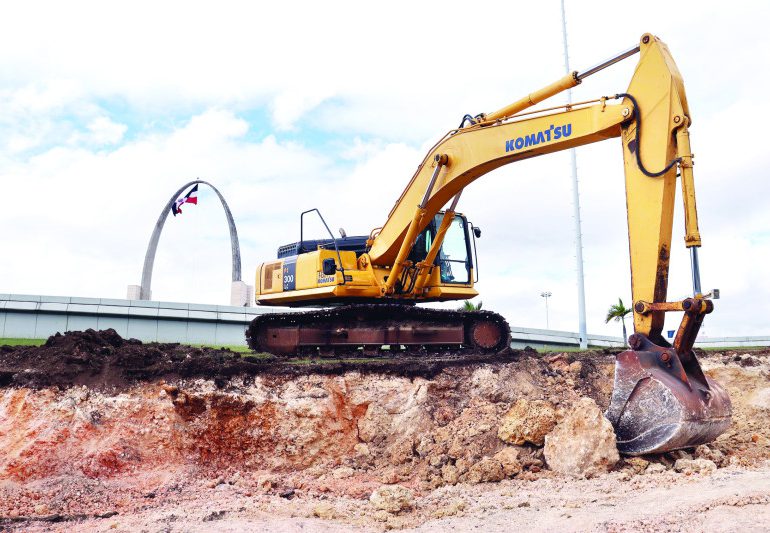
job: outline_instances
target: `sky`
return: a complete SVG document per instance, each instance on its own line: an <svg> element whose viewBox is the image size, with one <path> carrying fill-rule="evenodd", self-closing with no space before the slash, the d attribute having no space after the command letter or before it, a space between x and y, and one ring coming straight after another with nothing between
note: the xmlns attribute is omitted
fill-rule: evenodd
<svg viewBox="0 0 770 533"><path fill-rule="evenodd" d="M0 22L0 293L125 298L127 285L139 283L147 243L160 212L175 190L192 179L206 179L221 191L233 212L240 240L244 280L253 285L256 266L275 257L277 246L299 240L299 212L318 207L332 228L344 227L348 235L364 235L380 225L431 145L460 122L462 115L493 111L564 75L560 2L392 2L17 2L7 6ZM768 106L764 93L770 79L770 36L766 30L768 2L662 1L615 3L566 0L571 68L580 71L636 44L643 33L651 32L666 42L684 78L693 123L690 129L701 235L701 273L704 289L719 288L722 296L701 330L704 336L768 335L770 310L770 154L763 142ZM570 160L566 152L509 165L484 176L465 190L458 208L484 232L478 241L480 301L518 326L578 331L575 243ZM617 138L577 149L588 333L619 336L620 324L604 324L605 311L620 298L630 306L630 281L621 144ZM228 304L230 292L230 245L225 216L213 191L201 187L198 204L167 220L155 262L152 291L155 300ZM625 91L638 55L592 77L574 90L575 102ZM678 195L668 299L690 296L691 282ZM306 234L323 236L322 227L309 221ZM671 315L665 328L676 329L679 315ZM547 317L542 291L551 291ZM564 104L562 94L542 105Z"/></svg>

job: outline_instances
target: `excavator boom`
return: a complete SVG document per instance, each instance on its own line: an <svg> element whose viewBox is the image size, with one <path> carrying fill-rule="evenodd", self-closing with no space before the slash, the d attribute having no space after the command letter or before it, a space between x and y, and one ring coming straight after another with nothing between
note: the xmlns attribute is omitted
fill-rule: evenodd
<svg viewBox="0 0 770 533"><path fill-rule="evenodd" d="M264 305L366 304L325 314L317 312L254 319L247 335L251 347L283 354L313 351L344 353L357 349L451 347L496 352L509 343L509 327L502 317L493 313L452 315L411 310L403 306L423 302L467 299L475 296L473 256L471 252L472 226L456 209L463 189L479 178L504 165L612 138L620 138L623 148L635 332L629 340L632 349L617 356L614 389L607 415L616 428L619 450L629 454L653 453L710 442L730 425L731 407L727 393L703 374L692 347L705 315L713 311L713 303L701 294L697 251L700 246L689 135L691 120L682 78L665 44L650 34L644 34L639 44L584 72L574 72L493 113L464 117L461 126L449 132L429 151L382 225L367 236L296 243L280 248L278 260L261 265L257 273L257 303ZM599 70L638 53L639 60L627 91L614 96L531 112L529 107L576 85ZM693 269L693 297L679 302L666 302L676 185L679 174L684 208L685 244L690 250ZM681 311L684 316L672 347L661 335L666 312Z"/></svg>

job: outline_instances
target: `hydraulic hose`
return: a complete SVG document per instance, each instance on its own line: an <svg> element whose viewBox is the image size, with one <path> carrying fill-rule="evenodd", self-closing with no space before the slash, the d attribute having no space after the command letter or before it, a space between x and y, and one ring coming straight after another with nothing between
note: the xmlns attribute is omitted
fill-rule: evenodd
<svg viewBox="0 0 770 533"><path fill-rule="evenodd" d="M651 172L647 170L642 161L641 156L641 148L640 141L642 121L640 109L636 100L631 94L625 93L618 93L615 98L620 98L624 97L629 99L633 104L635 111L636 131L635 136L636 148L635 153L637 164L639 168L645 176L652 177L658 177L666 173L675 165L681 162L681 157L675 158L663 169L657 172Z"/></svg>

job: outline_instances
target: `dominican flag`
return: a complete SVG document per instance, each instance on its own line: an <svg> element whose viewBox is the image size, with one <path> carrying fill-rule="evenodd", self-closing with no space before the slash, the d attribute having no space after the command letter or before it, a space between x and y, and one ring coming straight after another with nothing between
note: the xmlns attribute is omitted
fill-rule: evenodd
<svg viewBox="0 0 770 533"><path fill-rule="evenodd" d="M181 206L186 203L197 204L197 199L198 185L196 184L185 196L178 199L172 205L171 209L174 216L182 213Z"/></svg>

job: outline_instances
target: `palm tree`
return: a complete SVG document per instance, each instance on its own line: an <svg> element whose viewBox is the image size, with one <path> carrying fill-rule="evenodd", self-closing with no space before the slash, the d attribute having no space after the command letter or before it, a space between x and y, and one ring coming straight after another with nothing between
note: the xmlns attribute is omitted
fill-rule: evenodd
<svg viewBox="0 0 770 533"><path fill-rule="evenodd" d="M464 311L476 311L481 310L483 302L479 300L478 304L475 304L469 300L465 300L463 304L457 310Z"/></svg>
<svg viewBox="0 0 770 533"><path fill-rule="evenodd" d="M605 319L605 323L609 323L609 321L613 320L622 322L624 344L627 344L627 335L625 323L625 317L631 313L632 313L632 309L625 307L621 299L619 297L618 304L613 305L609 308Z"/></svg>

